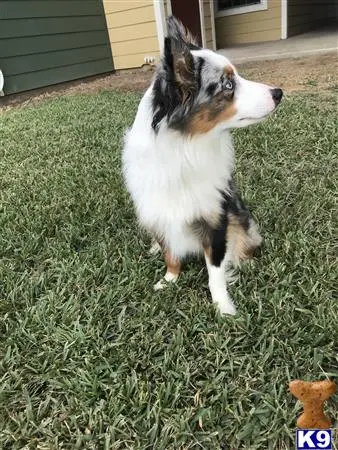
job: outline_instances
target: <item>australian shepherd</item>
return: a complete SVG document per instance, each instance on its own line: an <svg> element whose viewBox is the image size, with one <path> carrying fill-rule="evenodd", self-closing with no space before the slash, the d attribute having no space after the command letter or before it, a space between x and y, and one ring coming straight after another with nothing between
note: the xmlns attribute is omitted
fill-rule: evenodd
<svg viewBox="0 0 338 450"><path fill-rule="evenodd" d="M212 300L223 314L235 314L236 309L227 289L227 270L230 265L235 266L242 260L249 258L261 243L261 238L258 228L249 211L242 202L233 178L234 164L234 151L230 132L232 128L244 127L261 121L274 111L281 100L283 93L281 89L246 80L240 76L231 62L223 56L210 50L200 48L191 35L177 19L171 16L168 20L168 35L165 39L163 55L153 81L140 102L134 123L126 135L123 153L123 168L126 184L133 200L140 223L149 232L153 239L152 251L161 248L166 265L166 275L153 287L157 290L178 279L182 260L187 255L204 254L209 278L209 284Z"/></svg>

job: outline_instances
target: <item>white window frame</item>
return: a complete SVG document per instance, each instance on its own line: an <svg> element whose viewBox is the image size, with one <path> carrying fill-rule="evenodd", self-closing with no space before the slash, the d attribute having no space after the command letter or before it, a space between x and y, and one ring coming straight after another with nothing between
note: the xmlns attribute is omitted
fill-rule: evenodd
<svg viewBox="0 0 338 450"><path fill-rule="evenodd" d="M215 16L217 17L221 17L235 15L244 14L259 11L267 10L268 8L268 0L260 0L260 3L251 5L234 7L229 9L221 10L218 7L218 1L216 0L215 3Z"/></svg>
<svg viewBox="0 0 338 450"><path fill-rule="evenodd" d="M164 49L164 39L167 34L166 20L165 9L163 0L153 0L153 5L155 16L156 25L157 31L157 36L159 45L160 53L162 53Z"/></svg>
<svg viewBox="0 0 338 450"><path fill-rule="evenodd" d="M200 24L202 43L202 47L206 48L206 41L205 28L204 11L203 0L199 0L199 8L200 20ZM184 0L180 0L182 1Z"/></svg>
<svg viewBox="0 0 338 450"><path fill-rule="evenodd" d="M287 0L281 0L281 39L287 39L288 37L288 4Z"/></svg>

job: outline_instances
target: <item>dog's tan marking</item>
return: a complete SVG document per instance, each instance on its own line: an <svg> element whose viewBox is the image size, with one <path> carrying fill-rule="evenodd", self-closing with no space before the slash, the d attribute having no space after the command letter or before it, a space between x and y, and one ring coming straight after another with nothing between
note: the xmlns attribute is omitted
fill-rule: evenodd
<svg viewBox="0 0 338 450"><path fill-rule="evenodd" d="M232 67L230 66L225 66L223 71L225 76L230 77L232 77L234 73L234 71Z"/></svg>
<svg viewBox="0 0 338 450"><path fill-rule="evenodd" d="M212 259L212 247L211 249L210 245L205 245L204 247L204 251L205 255L209 260L210 262Z"/></svg>
<svg viewBox="0 0 338 450"><path fill-rule="evenodd" d="M169 249L163 245L163 242L160 243L164 255L164 259L167 267L165 277L155 284L154 289L155 291L164 289L167 285L167 283L175 283L179 276L181 269L181 265L180 260L172 256Z"/></svg>
<svg viewBox="0 0 338 450"><path fill-rule="evenodd" d="M246 230L235 215L229 214L228 218L229 220L227 231L227 235L228 249L231 255L232 262L235 266L239 264L240 261L252 258L255 250L257 248L261 245L262 240L256 225L254 221L250 220L250 225L248 230Z"/></svg>
<svg viewBox="0 0 338 450"><path fill-rule="evenodd" d="M180 273L181 269L181 265L180 261L176 258L172 257L171 253L170 253L169 249L165 248L163 251L164 255L164 259L167 267L167 273L171 273L174 275L178 276Z"/></svg>
<svg viewBox="0 0 338 450"><path fill-rule="evenodd" d="M183 105L187 100L191 95L193 95L197 88L196 81L194 77L193 66L193 59L190 53L186 54L173 55L173 62L174 66L175 78L177 83L180 88L182 95L182 99Z"/></svg>
<svg viewBox="0 0 338 450"><path fill-rule="evenodd" d="M203 107L194 115L190 122L188 126L188 133L192 135L201 134L207 133L219 123L224 122L228 120L236 114L237 110L233 102L231 101L225 101L224 108L219 112L219 102L214 101L210 104Z"/></svg>
<svg viewBox="0 0 338 450"><path fill-rule="evenodd" d="M216 228L220 225L221 217L221 213L217 211L217 212L210 213L207 217L206 215L206 221L210 227L211 226L212 228Z"/></svg>

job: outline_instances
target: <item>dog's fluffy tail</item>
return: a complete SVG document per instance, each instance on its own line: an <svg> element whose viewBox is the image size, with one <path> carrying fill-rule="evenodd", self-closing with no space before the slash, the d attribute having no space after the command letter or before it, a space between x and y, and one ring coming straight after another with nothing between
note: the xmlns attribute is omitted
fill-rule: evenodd
<svg viewBox="0 0 338 450"><path fill-rule="evenodd" d="M241 223L239 223L236 216L230 216L227 231L227 250L229 253L229 259L235 268L237 267L241 261L252 258L256 249L260 247L262 243L262 238L259 233L257 225L251 217L249 220L249 224L248 229L245 229Z"/></svg>

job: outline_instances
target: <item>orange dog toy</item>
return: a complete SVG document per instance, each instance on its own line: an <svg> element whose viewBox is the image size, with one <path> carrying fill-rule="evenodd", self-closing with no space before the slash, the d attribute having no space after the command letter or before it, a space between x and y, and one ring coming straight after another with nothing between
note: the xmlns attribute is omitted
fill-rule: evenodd
<svg viewBox="0 0 338 450"><path fill-rule="evenodd" d="M298 418L296 423L298 428L309 429L327 429L333 426L330 419L325 415L323 410L324 402L334 394L336 390L336 385L334 381L325 380L323 381L308 382L300 380L295 380L289 383L290 392L299 400L303 403L303 413Z"/></svg>

